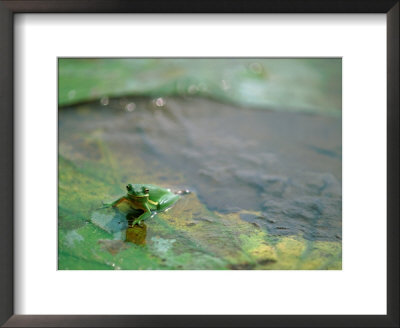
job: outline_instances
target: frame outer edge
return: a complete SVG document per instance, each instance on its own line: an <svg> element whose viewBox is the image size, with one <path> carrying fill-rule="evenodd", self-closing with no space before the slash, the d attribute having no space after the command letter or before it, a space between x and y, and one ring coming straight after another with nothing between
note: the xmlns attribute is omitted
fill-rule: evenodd
<svg viewBox="0 0 400 328"><path fill-rule="evenodd" d="M399 152L400 147L399 140L399 36L399 12L400 6L398 1L387 14L387 312L388 318L395 327L399 327L399 245L398 241L399 225Z"/></svg>
<svg viewBox="0 0 400 328"><path fill-rule="evenodd" d="M287 0L283 1L279 0L270 0L266 1L254 0L209 0L197 1L171 0L167 1L163 0L140 1L118 0L33 0L2 0L12 11L24 13L134 13L221 13L335 13L387 13L395 4L397 0Z"/></svg>
<svg viewBox="0 0 400 328"><path fill-rule="evenodd" d="M0 98L0 108L1 112L0 127L0 147L1 151L0 160L0 206L1 210L0 223L0 325L4 323L13 313L14 309L13 284L13 213L13 177L14 173L13 164L13 124L14 120L13 115L13 13L0 1Z"/></svg>
<svg viewBox="0 0 400 328"><path fill-rule="evenodd" d="M7 51L0 51L0 107L2 111L2 118L0 122L0 146L3 151L0 161L0 205L4 211L0 219L0 326L10 319L6 326L20 326L20 324L45 324L40 319L47 321L47 326L64 326L72 324L81 327L94 322L85 316L70 316L71 321L67 320L66 325L62 325L63 316L35 316L38 321L29 316L13 315L14 308L13 285L13 202L13 178L14 174L13 165L14 152L13 137L13 110L13 9L0 2L0 49ZM394 327L399 327L399 290L398 280L399 266L398 259L399 251L398 247L399 215L399 174L398 170L399 162L399 93L399 2L397 1L387 14L387 115L387 172L388 182L387 186L388 244L388 279L387 304L388 314L387 318L376 322L379 326ZM118 326L132 325L131 318L125 318L118 323L114 321ZM44 7L38 12L48 12ZM357 321L355 317L347 323ZM339 319L338 324L346 326ZM360 317L359 323L364 322Z"/></svg>

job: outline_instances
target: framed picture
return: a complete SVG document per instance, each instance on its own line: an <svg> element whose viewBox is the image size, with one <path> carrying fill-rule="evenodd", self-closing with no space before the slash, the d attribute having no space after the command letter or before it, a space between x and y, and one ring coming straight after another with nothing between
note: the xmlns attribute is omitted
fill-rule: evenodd
<svg viewBox="0 0 400 328"><path fill-rule="evenodd" d="M0 43L2 119L1 198L3 213L0 220L1 248L0 321L5 327L28 326L241 326L295 327L304 326L398 326L398 212L399 34L399 1L303 2L298 1L209 3L93 1L87 4L71 1L16 1L0 1L1 36Z"/></svg>

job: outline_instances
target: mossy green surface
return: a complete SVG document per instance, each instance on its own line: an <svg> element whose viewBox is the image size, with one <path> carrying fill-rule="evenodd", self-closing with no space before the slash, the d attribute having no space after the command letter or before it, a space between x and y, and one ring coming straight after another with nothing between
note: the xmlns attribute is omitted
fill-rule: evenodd
<svg viewBox="0 0 400 328"><path fill-rule="evenodd" d="M200 202L195 193L182 196L172 208L147 220L145 242L139 245L125 240L124 235L110 233L92 222L92 217L101 205L102 201L109 201L124 193L123 187L125 182L137 181L138 177L143 181L167 187L168 182L158 180L156 176L148 173L152 171L148 164L140 160L135 161L134 169L126 170L123 161L117 160L118 156L98 139L98 156L96 161L75 154L61 140L59 162L59 269L80 270L125 269L209 270L242 269L341 269L341 242L307 241L300 236L270 236L267 230L240 219L242 211L226 214L210 211ZM115 165L104 165L114 160ZM184 182L182 176L180 182Z"/></svg>

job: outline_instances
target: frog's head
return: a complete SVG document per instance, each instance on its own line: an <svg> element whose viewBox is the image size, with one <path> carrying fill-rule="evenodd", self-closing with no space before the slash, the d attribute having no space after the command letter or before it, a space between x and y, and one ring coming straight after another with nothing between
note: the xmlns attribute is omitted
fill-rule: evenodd
<svg viewBox="0 0 400 328"><path fill-rule="evenodd" d="M133 184L135 185L129 184L126 187L128 194L128 195L138 197L145 197L149 195L149 190L146 186L138 184Z"/></svg>

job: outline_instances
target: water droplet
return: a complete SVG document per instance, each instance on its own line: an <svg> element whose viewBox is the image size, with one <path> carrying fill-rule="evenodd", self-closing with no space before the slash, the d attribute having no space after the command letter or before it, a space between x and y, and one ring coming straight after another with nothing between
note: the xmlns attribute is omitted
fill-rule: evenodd
<svg viewBox="0 0 400 328"><path fill-rule="evenodd" d="M260 63L256 62L254 62L249 65L249 68L252 73L253 71L253 73L258 75L263 73L264 72L264 68L263 67Z"/></svg>
<svg viewBox="0 0 400 328"><path fill-rule="evenodd" d="M230 85L228 81L226 80L221 80L221 88L226 91L230 89Z"/></svg>
<svg viewBox="0 0 400 328"><path fill-rule="evenodd" d="M134 111L136 107L135 103L132 102L127 104L126 103L125 110L129 112L133 112Z"/></svg>
<svg viewBox="0 0 400 328"><path fill-rule="evenodd" d="M68 98L71 99L75 98L76 94L76 91L74 90L70 90L68 93Z"/></svg>
<svg viewBox="0 0 400 328"><path fill-rule="evenodd" d="M160 97L155 99L154 98L153 103L156 107L161 108L165 106L166 104L165 98L164 100L162 97Z"/></svg>
<svg viewBox="0 0 400 328"><path fill-rule="evenodd" d="M199 90L199 88L195 85L190 85L188 88L188 93L191 94L196 94Z"/></svg>
<svg viewBox="0 0 400 328"><path fill-rule="evenodd" d="M102 98L101 96L100 103L101 105L106 106L109 104L109 98L107 96L103 96Z"/></svg>

